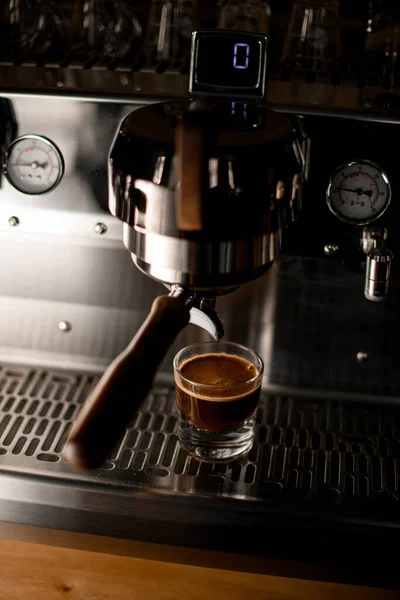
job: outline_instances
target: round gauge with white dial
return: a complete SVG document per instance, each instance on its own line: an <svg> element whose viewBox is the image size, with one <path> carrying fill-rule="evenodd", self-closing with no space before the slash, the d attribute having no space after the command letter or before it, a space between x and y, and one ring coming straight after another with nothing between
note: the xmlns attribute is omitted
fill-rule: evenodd
<svg viewBox="0 0 400 600"><path fill-rule="evenodd" d="M55 144L47 138L37 135L29 134L15 139L9 147L5 155L4 172L9 182L18 190L23 193L34 195L47 193L53 190L60 182L64 172L64 161L61 153Z"/></svg>
<svg viewBox="0 0 400 600"><path fill-rule="evenodd" d="M350 161L338 168L330 180L327 191L327 204L334 215L345 222L358 225L368 224L379 217L384 213L391 201L391 188L389 180L385 172L376 163L363 159Z"/></svg>

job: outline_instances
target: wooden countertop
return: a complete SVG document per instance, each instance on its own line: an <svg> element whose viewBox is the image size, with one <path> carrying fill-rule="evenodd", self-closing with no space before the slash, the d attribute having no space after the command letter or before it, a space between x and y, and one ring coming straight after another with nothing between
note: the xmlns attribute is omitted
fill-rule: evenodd
<svg viewBox="0 0 400 600"><path fill-rule="evenodd" d="M57 600L67 598L71 600L186 600L304 600L335 600L394 600L400 598L400 592L329 582L330 574L327 570L299 563L289 565L294 576L282 576L289 563L221 553L171 547L56 531L47 529L0 523L0 600Z"/></svg>

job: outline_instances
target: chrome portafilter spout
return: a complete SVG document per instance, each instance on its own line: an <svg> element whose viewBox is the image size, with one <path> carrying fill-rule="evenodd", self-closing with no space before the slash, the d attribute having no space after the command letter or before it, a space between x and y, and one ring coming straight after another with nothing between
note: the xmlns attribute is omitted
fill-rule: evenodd
<svg viewBox="0 0 400 600"><path fill-rule="evenodd" d="M215 305L216 299L213 297L202 297L204 298L197 299L199 306L194 305L190 311L190 323L198 326L206 331L218 342L224 335L224 328L222 319L215 309Z"/></svg>
<svg viewBox="0 0 400 600"><path fill-rule="evenodd" d="M224 328L222 319L215 309L216 300L216 296L197 296L196 293L179 285L173 285L170 289L169 297L183 298L185 303L190 309L190 323L199 327L209 333L215 341L219 341L224 335Z"/></svg>

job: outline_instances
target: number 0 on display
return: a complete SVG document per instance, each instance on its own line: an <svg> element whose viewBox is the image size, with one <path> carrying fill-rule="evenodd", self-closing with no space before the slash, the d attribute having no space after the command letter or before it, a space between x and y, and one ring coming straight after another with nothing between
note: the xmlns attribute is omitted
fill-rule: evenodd
<svg viewBox="0 0 400 600"><path fill-rule="evenodd" d="M241 43L236 43L234 47L233 67L236 69L242 69L244 70L248 68L249 64L249 60L250 48L249 44ZM238 50L242 48L244 50Z"/></svg>

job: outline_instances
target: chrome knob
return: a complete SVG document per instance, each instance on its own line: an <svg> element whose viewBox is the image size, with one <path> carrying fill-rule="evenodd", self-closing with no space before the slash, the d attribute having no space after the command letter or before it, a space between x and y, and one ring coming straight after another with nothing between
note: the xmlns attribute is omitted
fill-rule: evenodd
<svg viewBox="0 0 400 600"><path fill-rule="evenodd" d="M371 249L367 257L364 294L367 299L374 302L381 302L387 299L389 294L391 270L393 259L393 255L391 251L384 247L382 242L382 244Z"/></svg>

